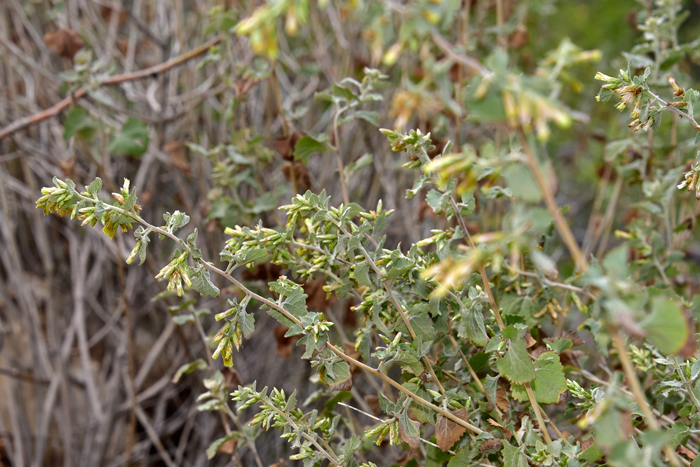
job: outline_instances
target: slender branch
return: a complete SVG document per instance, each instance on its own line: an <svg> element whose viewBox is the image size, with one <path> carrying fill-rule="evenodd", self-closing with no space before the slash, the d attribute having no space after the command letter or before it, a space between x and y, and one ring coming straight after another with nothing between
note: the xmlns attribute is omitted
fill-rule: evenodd
<svg viewBox="0 0 700 467"><path fill-rule="evenodd" d="M437 30L433 30L431 36L436 45L449 57L453 60L465 66L465 67L482 76L486 76L492 73L490 70L483 66L480 62L473 58L467 56L455 50L452 46Z"/></svg>
<svg viewBox="0 0 700 467"><path fill-rule="evenodd" d="M578 268L581 272L585 272L589 269L585 258L566 221L563 217L556 202L547 185L535 156L522 130L518 129L517 135L527 157L527 161L537 184L544 198L548 209L554 220L555 225L571 254Z"/></svg>
<svg viewBox="0 0 700 467"><path fill-rule="evenodd" d="M552 287L562 288L563 289L572 291L583 294L593 300L599 299L594 295L588 291L580 287L574 286L569 284L551 281L545 278L541 277L535 273L524 271L512 266L506 264L505 266L509 271L519 275L536 278L543 284Z"/></svg>
<svg viewBox="0 0 700 467"><path fill-rule="evenodd" d="M534 411L539 425L544 437L547 444L551 444L552 440L550 436L546 426L543 418L541 409L537 401L534 396L529 381L524 384L529 399L533 410Z"/></svg>
<svg viewBox="0 0 700 467"><path fill-rule="evenodd" d="M389 421L380 418L373 415L353 406L351 406L342 402L340 402L337 404L356 411L376 421L383 423L388 423ZM419 439L424 443L430 445L439 449L439 445L423 438ZM457 453L451 450L446 451L453 456Z"/></svg>
<svg viewBox="0 0 700 467"><path fill-rule="evenodd" d="M206 52L212 47L220 43L222 39L222 36L217 36L196 49L157 65L138 71L111 76L102 81L100 85L116 85L125 82L141 79L160 74L184 63L189 60L198 56ZM4 128L0 130L0 140L1 140L22 129L40 122L57 115L72 105L73 102L85 96L88 92L84 87L80 87L74 93L55 104L49 108L29 116L17 120Z"/></svg>
<svg viewBox="0 0 700 467"><path fill-rule="evenodd" d="M649 95L660 103L665 107L678 115L687 119L693 126L696 130L700 131L700 125L694 118L694 117L676 107L669 102L660 97L651 91L647 89L646 91Z"/></svg>

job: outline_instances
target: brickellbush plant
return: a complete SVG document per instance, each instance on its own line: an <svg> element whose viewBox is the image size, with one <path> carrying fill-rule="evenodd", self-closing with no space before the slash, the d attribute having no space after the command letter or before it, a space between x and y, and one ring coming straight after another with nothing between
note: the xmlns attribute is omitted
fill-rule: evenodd
<svg viewBox="0 0 700 467"><path fill-rule="evenodd" d="M154 236L173 242L175 251L156 277L181 296L192 291L214 298L223 292L214 283L221 279L239 291L226 295L226 307L215 315L220 325L209 334L213 357L233 366L233 354L257 329L256 314L267 312L297 338L321 388L307 402L326 398L325 409L306 410L294 394L249 384L228 392L212 361L198 360L182 367L177 375L209 369L199 409L220 411L240 427L211 445L209 457L231 438L255 451L255 436L262 430L277 428L304 466L442 465L469 466L699 465L700 363L696 358L697 261L688 248L697 240L696 228L700 193L700 127L693 115L700 95L679 63L698 54L699 42L679 44L678 29L685 17L678 1L660 0L637 13L643 40L624 57L630 63L618 73L605 70L594 77L603 82L597 101L615 101L617 110L630 112L628 133L604 145L605 172L595 188L576 181L577 160L556 161L564 136L575 138L570 128L589 124L584 113L568 108L566 96L579 86L576 70L600 59L600 52L583 50L566 40L531 67L522 66L513 39L522 29L515 16L505 23L497 1L495 30L483 32L495 47L489 54L472 41L454 46L444 35L471 24L457 1L350 4L346 9L367 15L370 52L383 59L382 72L367 67L360 77L342 79L315 97L331 110L328 136L303 135L287 142L292 171L302 171L313 153L335 153L343 199L332 199L324 190L304 190L300 177L290 176L298 194L278 209L287 219L276 227L254 222L256 214L277 208L275 195L251 206L230 195L226 203L238 203L242 224L226 228L227 240L218 258L206 258L197 246L197 231L182 239L178 233L190 220L184 212L165 213L162 226L146 223L128 179L108 203L99 178L80 191L72 180L53 179L55 186L44 188L36 207L100 226L109 237L132 229L136 240L127 262L144 261ZM398 215L385 207L354 204L345 182L373 159L367 155L344 167L339 128L358 118L379 127L383 94L377 90L397 85L391 106L397 129L379 130L416 181L405 197L424 199L435 221L430 236L414 244L387 247L385 231ZM249 38L252 50L275 67L281 23L290 37L309 23L309 2L276 1L238 21L217 9L213 29ZM236 192L238 172L253 178L261 150L242 132L231 146L209 149L191 143L191 150L213 161L219 195ZM571 232L567 209L554 198L557 181L594 191L609 204L605 215L596 213L584 238ZM350 334L329 314L309 311L300 279L323 278L327 295L353 303L358 325ZM285 272L262 293L240 277L239 271L269 261ZM392 72L411 63L418 56L425 76L415 82L397 83ZM402 128L418 113L444 136ZM455 119L447 125L429 110L430 99L440 99L441 110ZM386 455L386 443L404 450L404 457ZM221 60L214 49L205 61ZM461 78L447 79L455 66Z"/></svg>

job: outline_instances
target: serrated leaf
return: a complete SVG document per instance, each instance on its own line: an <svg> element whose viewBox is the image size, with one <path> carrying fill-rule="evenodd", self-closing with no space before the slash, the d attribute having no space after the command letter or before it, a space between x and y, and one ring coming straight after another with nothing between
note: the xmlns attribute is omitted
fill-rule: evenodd
<svg viewBox="0 0 700 467"><path fill-rule="evenodd" d="M319 370L320 379L330 386L331 390L336 391L349 391L352 387L352 381L350 367L348 363L344 360L337 360L335 361L321 366Z"/></svg>
<svg viewBox="0 0 700 467"><path fill-rule="evenodd" d="M652 314L640 324L647 334L646 336L664 355L675 354L684 346L688 339L689 335L689 328L683 311L680 305L670 298L663 296L657 296L652 299Z"/></svg>
<svg viewBox="0 0 700 467"><path fill-rule="evenodd" d="M458 451L448 462L447 467L472 467L474 464L472 460L474 456L474 454L469 447L465 447Z"/></svg>
<svg viewBox="0 0 700 467"><path fill-rule="evenodd" d="M176 372L172 379L172 383L177 383L184 374L189 374L196 370L203 370L208 368L206 361L202 359L198 359L198 360L182 365Z"/></svg>
<svg viewBox="0 0 700 467"><path fill-rule="evenodd" d="M546 404L559 403L560 395L567 389L566 380L561 362L558 355L554 352L545 352L538 357L534 364L536 376L535 380L531 382L531 388L537 402ZM524 402L528 400L527 392L523 386L514 386L512 388L512 394L515 399Z"/></svg>
<svg viewBox="0 0 700 467"><path fill-rule="evenodd" d="M369 269L370 267L368 263L364 262L360 263L357 263L354 270L356 279L360 284L368 287L372 287L372 283L369 277Z"/></svg>
<svg viewBox="0 0 700 467"><path fill-rule="evenodd" d="M466 313L466 316L463 316L465 330L467 337L471 340L473 344L479 347L485 346L488 342L488 335L486 332L482 313L476 309L472 309Z"/></svg>
<svg viewBox="0 0 700 467"><path fill-rule="evenodd" d="M147 151L150 139L147 126L141 121L130 117L118 133L113 136L107 147L108 151L123 155L138 156L142 155Z"/></svg>
<svg viewBox="0 0 700 467"><path fill-rule="evenodd" d="M278 281L269 283L270 289L286 298L282 303L282 307L296 318L301 320L308 312L306 303L307 295L303 292L303 288L299 285L287 279L278 279ZM291 324L285 324L287 327L291 326ZM286 316L285 320L290 321Z"/></svg>
<svg viewBox="0 0 700 467"><path fill-rule="evenodd" d="M435 433L437 444L443 452L447 452L466 432L466 428L458 424L441 414L438 414L435 426ZM452 414L465 421L469 420L468 414L465 408L460 409L452 412Z"/></svg>
<svg viewBox="0 0 700 467"><path fill-rule="evenodd" d="M359 118L368 122L377 127L380 125L379 118L379 113L375 111L365 111L359 110L361 111L357 111L352 115L356 118Z"/></svg>
<svg viewBox="0 0 700 467"><path fill-rule="evenodd" d="M503 445L504 467L528 467L529 465L526 459L519 448L513 446L508 442L503 441Z"/></svg>
<svg viewBox="0 0 700 467"><path fill-rule="evenodd" d="M294 157L302 161L306 165L311 154L318 152L325 152L332 149L328 141L328 137L325 135L320 135L316 138L305 134L296 144L294 150Z"/></svg>
<svg viewBox="0 0 700 467"><path fill-rule="evenodd" d="M250 338L253 334L254 330L255 319L253 314L245 312L245 310L241 310L239 317L239 322L243 336L246 338Z"/></svg>
<svg viewBox="0 0 700 467"><path fill-rule="evenodd" d="M399 427L399 434L402 441L408 444L411 451L416 450L420 444L420 439L419 422L411 420L408 416L408 410L405 410L397 416Z"/></svg>
<svg viewBox="0 0 700 467"><path fill-rule="evenodd" d="M436 337L436 333L435 326L426 309L415 315L415 309L409 317L409 321L417 337L421 337L424 342L432 342Z"/></svg>
<svg viewBox="0 0 700 467"><path fill-rule="evenodd" d="M98 122L91 118L86 110L82 107L74 106L66 115L64 122L64 132L63 137L67 140L71 138L77 134L89 141L91 140L99 126Z"/></svg>
<svg viewBox="0 0 700 467"><path fill-rule="evenodd" d="M87 192L94 196L98 196L102 188L102 182L101 178L97 177L87 188Z"/></svg>
<svg viewBox="0 0 700 467"><path fill-rule="evenodd" d="M503 358L497 361L497 367L501 375L507 378L511 383L522 384L534 380L536 377L534 366L523 342L520 338L509 340L508 350Z"/></svg>
<svg viewBox="0 0 700 467"><path fill-rule="evenodd" d="M202 267L197 274L194 275L191 279L192 284L191 288L196 291L205 296L218 297L220 293L220 291L212 282L210 278L210 274L208 270Z"/></svg>

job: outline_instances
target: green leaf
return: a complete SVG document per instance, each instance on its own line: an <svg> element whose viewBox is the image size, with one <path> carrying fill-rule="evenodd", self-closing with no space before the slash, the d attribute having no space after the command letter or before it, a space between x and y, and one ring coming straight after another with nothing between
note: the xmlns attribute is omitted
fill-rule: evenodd
<svg viewBox="0 0 700 467"><path fill-rule="evenodd" d="M506 182L508 187L511 191L514 198L533 203L537 203L541 201L542 195L530 170L519 164L511 164L503 171L502 175Z"/></svg>
<svg viewBox="0 0 700 467"><path fill-rule="evenodd" d="M550 404L559 402L560 395L567 389L566 380L563 369L558 355L554 352L545 352L538 357L534 364L536 376L535 380L531 382L531 387L536 400L540 403ZM514 398L522 402L526 402L528 398L525 387L513 385L512 394Z"/></svg>
<svg viewBox="0 0 700 467"><path fill-rule="evenodd" d="M198 360L182 365L176 372L172 380L173 383L177 383L184 374L189 374L197 370L203 370L208 368L206 361L202 359L198 359Z"/></svg>
<svg viewBox="0 0 700 467"><path fill-rule="evenodd" d="M239 322L244 338L250 338L254 331L254 327L255 321L254 315L252 313L248 313L244 310L241 310L239 317Z"/></svg>
<svg viewBox="0 0 700 467"><path fill-rule="evenodd" d="M342 86L338 84L333 84L332 88L332 92L334 96L338 97L347 101L348 103L354 100L359 100L359 98L353 91L346 87Z"/></svg>
<svg viewBox="0 0 700 467"><path fill-rule="evenodd" d="M409 316L409 321L417 337L422 338L424 342L428 342L433 341L436 337L436 332L433 321L428 314L427 308L421 312L415 308L414 309Z"/></svg>
<svg viewBox="0 0 700 467"><path fill-rule="evenodd" d="M415 419L422 423L429 423L432 411L430 408L424 406L412 400L410 408ZM405 382L402 386L427 401L432 401L432 397L428 391L420 384L412 382Z"/></svg>
<svg viewBox="0 0 700 467"><path fill-rule="evenodd" d="M64 123L64 132L63 137L67 140L71 138L77 134L89 141L91 140L99 126L98 122L91 118L86 110L82 107L74 106L67 114Z"/></svg>
<svg viewBox="0 0 700 467"><path fill-rule="evenodd" d="M503 445L504 467L528 467L528 463L526 459L519 448L513 446L508 442L504 440Z"/></svg>
<svg viewBox="0 0 700 467"><path fill-rule="evenodd" d="M370 267L368 263L364 262L360 263L356 263L354 271L356 280L362 285L369 287L372 287L372 283L369 277L369 269Z"/></svg>
<svg viewBox="0 0 700 467"><path fill-rule="evenodd" d="M286 298L282 303L282 307L295 317L301 320L308 312L306 301L307 295L303 293L303 288L299 285L287 279L278 279L278 281L269 283L270 289Z"/></svg>
<svg viewBox="0 0 700 467"><path fill-rule="evenodd" d="M509 339L509 347L504 357L497 362L497 367L501 375L507 378L511 383L522 384L534 380L536 377L535 369L528 353L522 339L517 338L515 339ZM505 331L513 327L508 327Z"/></svg>
<svg viewBox="0 0 700 467"><path fill-rule="evenodd" d="M101 178L97 177L87 188L87 192L94 196L98 196L100 191L101 191L102 186L102 182Z"/></svg>
<svg viewBox="0 0 700 467"><path fill-rule="evenodd" d="M122 155L139 156L144 154L148 148L150 138L147 126L141 121L130 117L118 133L113 136L106 150Z"/></svg>
<svg viewBox="0 0 700 467"><path fill-rule="evenodd" d="M408 410L403 410L397 417L399 424L399 431L402 441L407 443L411 451L417 449L420 444L420 439L419 422L415 422L408 417Z"/></svg>
<svg viewBox="0 0 700 467"><path fill-rule="evenodd" d="M189 323L195 322L195 318L194 315L190 314L186 314L182 315L177 315L172 317L172 321L177 325L179 326L184 324Z"/></svg>
<svg viewBox="0 0 700 467"><path fill-rule="evenodd" d="M476 309L472 309L463 317L466 335L471 340L473 344L479 347L485 346L488 342L488 336L485 327L482 313Z"/></svg>
<svg viewBox="0 0 700 467"><path fill-rule="evenodd" d="M210 278L210 274L208 270L202 267L197 274L192 277L191 280L192 284L191 288L196 291L205 296L218 297L220 293L219 289L213 284Z"/></svg>
<svg viewBox="0 0 700 467"><path fill-rule="evenodd" d="M676 354L685 344L689 336L689 328L683 311L681 307L678 303L667 297L663 296L657 296L652 299L652 312L650 316L641 323L641 327L647 331L646 337L665 355Z"/></svg>
<svg viewBox="0 0 700 467"><path fill-rule="evenodd" d="M370 123L376 127L379 127L380 124L379 119L379 113L375 111L365 111L359 110L361 111L357 111L352 115L356 118L360 118Z"/></svg>
<svg viewBox="0 0 700 467"><path fill-rule="evenodd" d="M621 245L607 253L602 261L602 264L608 274L617 279L625 279L628 275L628 249L627 245Z"/></svg>
<svg viewBox="0 0 700 467"><path fill-rule="evenodd" d="M349 391L352 387L351 373L349 364L344 360L337 360L333 362L328 362L320 367L319 368L319 373L320 379L326 383L335 391Z"/></svg>
<svg viewBox="0 0 700 467"><path fill-rule="evenodd" d="M372 154L367 153L362 156L358 159L352 162L345 167L344 172L346 180L349 179L356 173L363 168L368 166L372 164L373 158Z"/></svg>
<svg viewBox="0 0 700 467"><path fill-rule="evenodd" d="M325 135L320 135L316 138L308 135L305 135L297 142L294 148L294 157L300 160L305 164L307 164L309 158L313 153L318 152L322 153L332 149L332 148L328 142L328 137Z"/></svg>
<svg viewBox="0 0 700 467"><path fill-rule="evenodd" d="M472 461L474 454L469 447L465 447L458 451L448 462L447 467L470 467L474 465Z"/></svg>

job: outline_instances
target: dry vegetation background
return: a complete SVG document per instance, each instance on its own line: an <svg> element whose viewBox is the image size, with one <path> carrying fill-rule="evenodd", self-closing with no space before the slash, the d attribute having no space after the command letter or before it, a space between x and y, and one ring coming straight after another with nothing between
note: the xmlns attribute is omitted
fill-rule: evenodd
<svg viewBox="0 0 700 467"><path fill-rule="evenodd" d="M281 221L267 208L216 219L210 214L215 198L228 189L252 206L261 192L271 192L282 204L293 195L290 173L294 171L298 188L326 189L335 201L342 198L334 156L314 154L308 167L290 164L284 157L294 132L327 133L335 110L312 100L314 94L347 76L360 77L364 66L380 66L369 30L342 2L331 1L323 12L311 5L309 22L293 40L281 35L277 72L279 96L268 63L256 56L245 37L225 37L220 45L221 60L202 63L206 54L144 77L109 86L95 86L79 103L95 123L95 139L64 138L66 111L36 122L0 140L0 465L171 465L255 465L251 451L232 449L208 462L205 452L211 442L233 427L215 413L196 411L195 398L205 390L197 372L172 383L173 374L183 364L209 354L202 336L213 328L213 314L223 309L226 293L216 300L196 297L190 308L213 311L202 319L203 327L175 325L167 308L179 306L179 299L152 300L164 287L152 278L173 252L169 243L153 241L146 267L124 264L134 242L130 234L119 234L112 241L96 229L87 229L54 216L44 217L34 205L41 187L50 185L54 174L84 183L100 175L110 193L128 177L139 195L145 219L158 226L163 212L185 211L193 218L183 234L198 228L204 257L215 260L224 240L222 224L262 222L271 227ZM208 16L212 8L232 9L241 17L255 8L254 2L199 0L68 0L64 2L0 0L0 128L59 103L66 96L60 73L72 70L77 50L91 50L93 59L102 61L100 72L127 74L164 63L200 47L214 36L206 28L220 19ZM404 160L390 152L385 138L364 120L356 120L342 128L338 144L347 164L369 152L374 162L349 180L350 198L364 206L375 206L381 197L386 208L398 210L388 228L389 245L410 244L428 235L434 222L418 197L408 201L403 196L416 175L399 167ZM286 342L270 316L258 314L258 332L234 357L235 372L226 371L228 384L251 383L300 390L300 401L314 390L308 363L298 361L301 350ZM381 90L386 100L372 109L380 112L382 126L404 125L444 135L458 131L463 142L477 136L480 128L458 122L431 89L391 87ZM216 187L216 162L187 149L186 141L209 148L228 143L259 158L254 168L261 191L248 185ZM123 156L106 150L107 140L131 117L146 123L151 144L141 157ZM309 284L310 309L324 309L351 334L354 324L349 302L327 302L320 283ZM531 18L531 26L545 30L541 22L551 21L553 32L539 34L540 43L528 44L528 37L512 36L513 47L530 47L534 52L559 42L562 17ZM264 465L272 465L290 454L273 431L258 438L257 447ZM596 193L581 194L568 185L559 192L574 213L588 209ZM277 278L281 271L262 266L244 277L265 291L264 280ZM571 135L568 159L590 150L586 132ZM493 1L474 1L470 14L486 18L493 14ZM611 42L622 41L612 48L628 46L629 34L611 30ZM404 67L420 75L419 57L402 57ZM527 15L517 2L506 2L509 15ZM582 216L574 231L583 237L588 216ZM498 199L481 208L498 213ZM359 377L355 384L359 395L366 381ZM279 103L288 114L280 119ZM260 141L245 142L259 133ZM578 23L572 33L586 28Z"/></svg>

